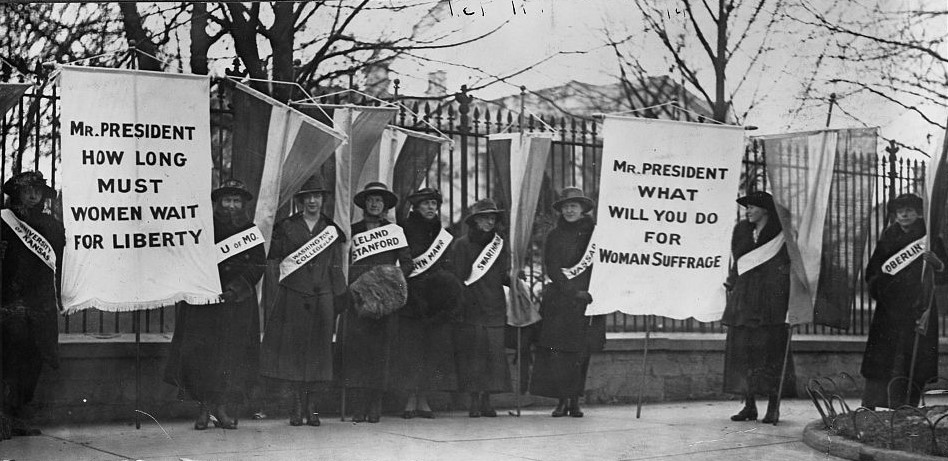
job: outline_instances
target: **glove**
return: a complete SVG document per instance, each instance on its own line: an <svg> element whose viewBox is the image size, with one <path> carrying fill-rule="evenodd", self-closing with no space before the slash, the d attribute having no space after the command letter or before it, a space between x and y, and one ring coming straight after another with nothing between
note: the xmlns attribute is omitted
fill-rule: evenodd
<svg viewBox="0 0 948 461"><path fill-rule="evenodd" d="M225 303L231 303L236 301L237 299L237 294L233 290L227 289L229 290L225 290L221 297L222 301Z"/></svg>
<svg viewBox="0 0 948 461"><path fill-rule="evenodd" d="M591 295L588 291L578 291L574 296L574 298L581 301L586 304L592 303L593 299Z"/></svg>

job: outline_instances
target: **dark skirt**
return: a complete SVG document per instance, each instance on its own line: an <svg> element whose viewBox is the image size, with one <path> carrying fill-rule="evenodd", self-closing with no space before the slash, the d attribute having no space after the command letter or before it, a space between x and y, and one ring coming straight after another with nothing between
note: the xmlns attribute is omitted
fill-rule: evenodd
<svg viewBox="0 0 948 461"><path fill-rule="evenodd" d="M393 357L392 380L393 387L409 392L426 391L456 391L458 387L454 351L453 324L404 316L399 318L398 329L393 346Z"/></svg>
<svg viewBox="0 0 948 461"><path fill-rule="evenodd" d="M492 327L468 324L457 324L455 330L458 379L459 390L465 392L486 392L497 393L510 391L510 372L506 357L504 326Z"/></svg>
<svg viewBox="0 0 948 461"><path fill-rule="evenodd" d="M906 386L908 381L907 376L893 381L888 379L871 378L867 378L863 395L862 406L872 408L879 407L895 409L907 404L914 407L918 406L921 394L920 390L924 387L925 382L917 380L912 388L912 392L907 403L905 399L907 390Z"/></svg>
<svg viewBox="0 0 948 461"><path fill-rule="evenodd" d="M333 369L332 343L334 323L333 296L329 293L310 296L303 296L296 292L281 287L277 295L272 312L268 318L262 343L260 359L260 375L278 380L308 383L333 381Z"/></svg>
<svg viewBox="0 0 948 461"><path fill-rule="evenodd" d="M350 308L345 317L342 367L345 387L384 390L389 388L391 372L391 345L398 323L398 316L394 314L375 319L357 316Z"/></svg>
<svg viewBox="0 0 948 461"><path fill-rule="evenodd" d="M531 394L540 396L556 398L573 398L581 396L585 393L585 385L590 359L589 352L578 352L560 351L550 348L539 347L536 354L536 361L531 382Z"/></svg>
<svg viewBox="0 0 948 461"><path fill-rule="evenodd" d="M767 325L758 327L728 326L725 349L724 392L741 395L776 395L780 384L780 378L788 335L787 325ZM784 379L783 397L795 396L795 375L792 354L788 358L787 369Z"/></svg>
<svg viewBox="0 0 948 461"><path fill-rule="evenodd" d="M33 400L34 394L42 369L43 361L37 358L41 356L41 348L30 332L29 320L24 316L14 318L0 318L0 331L2 337L2 364L3 380L0 384L0 391L7 395L3 402L4 406L1 410L16 417L21 416L27 405Z"/></svg>

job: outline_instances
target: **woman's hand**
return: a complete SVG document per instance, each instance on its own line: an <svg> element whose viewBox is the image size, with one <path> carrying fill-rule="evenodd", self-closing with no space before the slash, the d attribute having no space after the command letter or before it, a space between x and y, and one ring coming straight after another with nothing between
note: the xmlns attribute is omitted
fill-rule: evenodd
<svg viewBox="0 0 948 461"><path fill-rule="evenodd" d="M581 301L586 304L592 303L593 299L591 295L588 291L578 291L574 296L574 298Z"/></svg>
<svg viewBox="0 0 948 461"><path fill-rule="evenodd" d="M923 255L923 259L927 262L933 266L936 272L942 272L945 268L944 262L941 261L936 254L931 251L926 251Z"/></svg>

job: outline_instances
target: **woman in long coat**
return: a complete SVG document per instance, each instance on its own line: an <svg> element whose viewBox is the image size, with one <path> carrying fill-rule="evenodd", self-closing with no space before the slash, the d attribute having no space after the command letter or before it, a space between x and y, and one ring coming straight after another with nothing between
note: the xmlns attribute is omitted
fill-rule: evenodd
<svg viewBox="0 0 948 461"><path fill-rule="evenodd" d="M395 311L404 305L407 295L405 280L412 270L412 260L406 241L394 242L394 235L404 231L383 217L397 204L397 197L382 183L370 182L354 198L354 203L363 210L364 219L351 225L353 261L349 268L351 302L345 316L344 347L344 386L350 390L353 412L353 421L376 423L380 420L383 393L391 386L392 344L398 324Z"/></svg>
<svg viewBox="0 0 948 461"><path fill-rule="evenodd" d="M470 393L469 417L493 417L497 415L490 402L490 393L508 392L510 388L509 369L506 358L504 331L506 323L506 299L503 286L509 286L509 246L499 234L497 229L502 213L491 199L481 199L471 206L470 215L464 220L469 229L467 234L455 240L450 251L456 275L464 284L455 339L458 371L459 390Z"/></svg>
<svg viewBox="0 0 948 461"><path fill-rule="evenodd" d="M552 417L583 417L578 400L583 394L591 353L602 350L605 343L605 315L585 316L585 308L593 300L588 290L590 279L592 259L587 251L595 224L592 217L586 214L594 208L594 202L585 196L581 189L571 187L563 190L560 199L552 205L561 215L555 228L547 235L543 255L545 272L551 281L544 290L540 311L542 319L537 355L531 387L531 394L560 399Z"/></svg>
<svg viewBox="0 0 948 461"><path fill-rule="evenodd" d="M744 396L745 407L730 418L735 421L756 420L758 415L755 397L759 395L768 395L768 407L763 423L773 423L779 419L779 403L778 392L789 330L786 321L789 299L790 275L790 259L782 234L782 229L772 196L765 192L758 191L738 199L738 203L746 207L745 214L747 219L739 222L734 228L731 245L733 258L726 286L730 292L722 321L728 328L725 347L724 391ZM793 366L790 360L784 380L786 392L792 392Z"/></svg>
<svg viewBox="0 0 948 461"><path fill-rule="evenodd" d="M233 410L245 401L258 375L259 343L259 317L255 286L263 274L267 262L262 236L246 215L244 205L254 197L239 180L230 179L213 191L215 243L219 243L241 233L239 248L228 244L229 257L217 264L223 293L223 303L208 305L191 305L182 302L177 306L175 329L165 373L165 381L179 388L179 398L198 401L200 409L194 428L199 431L207 428L211 412L215 415L217 425L226 429L236 429L238 421Z"/></svg>
<svg viewBox="0 0 948 461"><path fill-rule="evenodd" d="M58 369L58 316L57 281L52 268L24 244L5 218L0 233L2 244L2 305L0 309L0 334L2 341L2 379L0 390L4 395L3 406L0 410L0 421L9 416L12 421L12 436L38 435L41 431L28 425L28 405L32 400L44 364ZM3 185L2 191L10 197L10 210L14 217L43 236L53 249L58 268L61 264L65 237L62 223L44 212L45 201L55 195L40 172L31 171L15 175Z"/></svg>
<svg viewBox="0 0 948 461"><path fill-rule="evenodd" d="M272 310L266 323L261 355L260 373L288 393L291 425L298 426L303 424L303 409L305 401L307 425L320 426L315 393L319 387L333 381L332 343L334 324L334 298L346 294L345 278L342 271L344 234L340 228L321 212L325 198L330 192L314 177L306 181L294 198L303 211L283 220L275 226L268 258L280 262L280 279L278 292Z"/></svg>
<svg viewBox="0 0 948 461"><path fill-rule="evenodd" d="M904 194L889 202L888 210L895 218L895 222L884 230L868 263L865 274L876 308L871 324L860 373L867 379L862 405L868 408L882 407L897 408L905 404L918 406L920 391L927 381L938 374L938 315L929 315L926 333L919 337L911 394L906 403L906 386L910 372L917 320L928 306L928 296L923 291L923 266L927 264L930 270L934 270L936 282L943 284L948 280L948 274L945 270L946 255L944 242L938 237L932 238L933 246L927 251L917 245L926 239L926 225L922 218L923 210L922 199L914 194ZM900 259L899 254L909 255ZM897 260L906 261L900 265Z"/></svg>

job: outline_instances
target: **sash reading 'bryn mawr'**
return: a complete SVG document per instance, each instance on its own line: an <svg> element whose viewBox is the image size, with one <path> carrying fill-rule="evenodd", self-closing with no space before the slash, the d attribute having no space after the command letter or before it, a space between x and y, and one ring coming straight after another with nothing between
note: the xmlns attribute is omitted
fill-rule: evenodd
<svg viewBox="0 0 948 461"><path fill-rule="evenodd" d="M261 231L255 226L226 238L217 244L218 252L218 263L264 243L264 239Z"/></svg>
<svg viewBox="0 0 948 461"><path fill-rule="evenodd" d="M357 234L352 237L352 261L356 262L369 256L399 248L408 247L407 240L401 227L395 224L388 224Z"/></svg>
<svg viewBox="0 0 948 461"><path fill-rule="evenodd" d="M738 275L742 275L747 272L768 261L778 254L785 242L785 238L782 232L765 244L745 254L738 259L737 264L737 271Z"/></svg>
<svg viewBox="0 0 948 461"><path fill-rule="evenodd" d="M496 233L493 239L481 252L473 264L471 273L464 283L467 287L476 282L486 274L499 257L503 246L503 239Z"/></svg>
<svg viewBox="0 0 948 461"><path fill-rule="evenodd" d="M27 224L23 222L9 209L0 210L0 217L14 232L24 245L47 265L51 269L55 272L56 268L56 255L51 245L42 235Z"/></svg>
<svg viewBox="0 0 948 461"><path fill-rule="evenodd" d="M443 255L454 237L445 229L441 228L439 233L434 241L424 253L413 259L413 269L408 278L416 277L421 274L434 265Z"/></svg>
<svg viewBox="0 0 948 461"><path fill-rule="evenodd" d="M882 272L889 275L894 275L906 268L926 251L927 245L927 237L924 236L919 239L909 244L887 260L882 266Z"/></svg>
<svg viewBox="0 0 948 461"><path fill-rule="evenodd" d="M327 227L312 239L303 245L296 251L283 259L280 264L280 275L279 280L281 281L313 259L332 244L338 237L338 232L335 226L331 225L327 225Z"/></svg>
<svg viewBox="0 0 948 461"><path fill-rule="evenodd" d="M592 266L596 249L596 244L590 241L583 255L583 256L577 264L569 268L561 268L562 272L568 280L570 280L581 274L587 269Z"/></svg>

